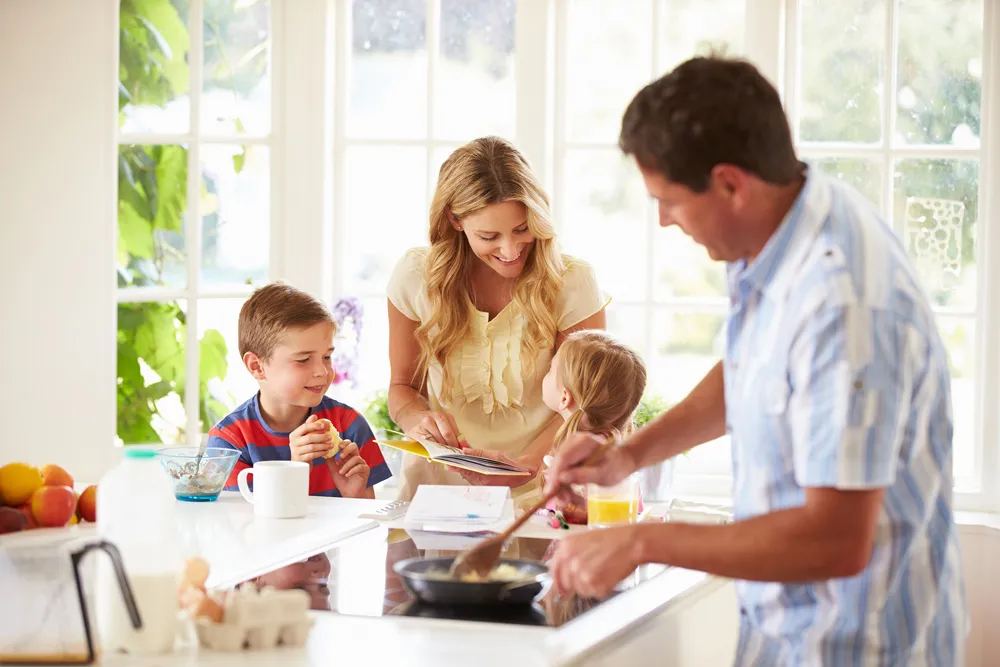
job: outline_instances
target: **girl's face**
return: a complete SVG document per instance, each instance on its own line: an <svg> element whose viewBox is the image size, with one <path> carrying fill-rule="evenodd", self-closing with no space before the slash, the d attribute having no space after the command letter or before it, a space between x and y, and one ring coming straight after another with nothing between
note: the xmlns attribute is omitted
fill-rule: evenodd
<svg viewBox="0 0 1000 667"><path fill-rule="evenodd" d="M549 369L542 382L542 395L544 404L552 411L560 413L572 406L572 399L559 378L558 365L559 367L559 351L552 358Z"/></svg>
<svg viewBox="0 0 1000 667"><path fill-rule="evenodd" d="M471 248L477 257L504 278L518 278L522 272L535 240L527 225L527 209L522 203L514 201L506 201L488 206L459 220L452 220L453 227L465 234Z"/></svg>

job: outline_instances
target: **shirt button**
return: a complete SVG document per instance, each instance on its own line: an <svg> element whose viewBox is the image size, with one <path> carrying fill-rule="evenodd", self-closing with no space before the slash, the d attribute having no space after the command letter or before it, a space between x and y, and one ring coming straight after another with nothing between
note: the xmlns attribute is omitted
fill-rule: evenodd
<svg viewBox="0 0 1000 667"><path fill-rule="evenodd" d="M483 372L487 373L489 372L491 367L489 363L483 362L482 367Z"/></svg>
<svg viewBox="0 0 1000 667"><path fill-rule="evenodd" d="M489 338L484 337L481 342L481 343L484 348L488 348L490 346L490 342Z"/></svg>

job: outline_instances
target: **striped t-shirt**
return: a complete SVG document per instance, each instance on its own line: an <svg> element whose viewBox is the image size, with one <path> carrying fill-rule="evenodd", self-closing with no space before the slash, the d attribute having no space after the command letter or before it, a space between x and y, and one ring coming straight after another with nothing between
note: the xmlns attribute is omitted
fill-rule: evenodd
<svg viewBox="0 0 1000 667"><path fill-rule="evenodd" d="M280 432L272 430L261 417L258 393L242 404L210 430L208 447L234 448L240 452L240 457L227 482L226 490L237 490L237 478L241 470L251 467L257 461L292 460L289 444L289 432ZM392 476L372 432L364 417L351 408L325 395L320 404L311 410L311 414L330 421L342 438L358 445L360 454L370 468L367 485L371 487ZM313 460L310 473L309 494L316 496L340 497L340 493L330 473L325 459L320 457Z"/></svg>
<svg viewBox="0 0 1000 667"><path fill-rule="evenodd" d="M737 665L895 665L912 667L960 665L968 624L957 532L952 509L952 420L949 363L931 308L901 241L859 193L811 168L803 189L789 214L753 262L739 261L727 266L731 302L724 370L727 429L731 437L734 471L734 510L739 520L804 505L806 488L885 489L876 524L873 551L868 565L858 576L801 584L736 582L742 620Z"/></svg>

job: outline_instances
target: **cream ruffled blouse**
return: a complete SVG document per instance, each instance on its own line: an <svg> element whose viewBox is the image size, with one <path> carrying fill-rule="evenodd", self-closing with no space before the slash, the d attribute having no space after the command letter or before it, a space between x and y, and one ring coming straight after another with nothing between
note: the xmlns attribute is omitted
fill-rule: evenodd
<svg viewBox="0 0 1000 667"><path fill-rule="evenodd" d="M552 358L552 349L540 350L532 366L522 359L521 345L526 319L510 304L491 321L487 313L476 310L470 302L471 331L462 346L447 360L452 384L450 401L442 402L443 375L441 366L433 361L428 371L428 392L431 409L447 411L454 417L461 434L472 447L500 451L513 458L519 456L555 415L543 403L541 385ZM607 304L599 288L593 268L582 260L566 257L562 288L556 302L558 329L563 332L599 311ZM388 299L406 318L423 323L431 316L424 269L429 248L416 248L408 251L397 264L388 285ZM444 466L409 455L405 460L400 498L409 501L419 484L466 484L461 476L447 471ZM539 486L536 480L513 491L518 496Z"/></svg>

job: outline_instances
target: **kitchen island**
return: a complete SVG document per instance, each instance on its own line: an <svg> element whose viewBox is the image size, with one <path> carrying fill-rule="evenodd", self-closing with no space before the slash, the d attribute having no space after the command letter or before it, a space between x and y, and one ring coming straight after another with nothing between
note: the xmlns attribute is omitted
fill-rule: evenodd
<svg viewBox="0 0 1000 667"><path fill-rule="evenodd" d="M575 665L729 665L734 652L738 616L731 583L695 571L646 565L623 583L608 600L558 600L549 592L535 606L503 613L471 614L467 611L421 605L410 599L392 568L395 562L418 555L449 555L462 546L454 536L409 532L358 516L373 513L384 501L312 498L307 518L290 520L259 520L238 494L224 494L216 503L180 504L178 527L186 554L203 556L210 564L209 587L228 589L250 580L278 588L299 588L310 593L315 623L304 648L261 652L221 653L188 647L169 656L141 659L134 656L105 656L100 665L155 665L162 667L257 665L320 666L345 661L365 665L443 665L475 663L476 667ZM506 556L539 559L566 533L532 519L508 546Z"/></svg>

